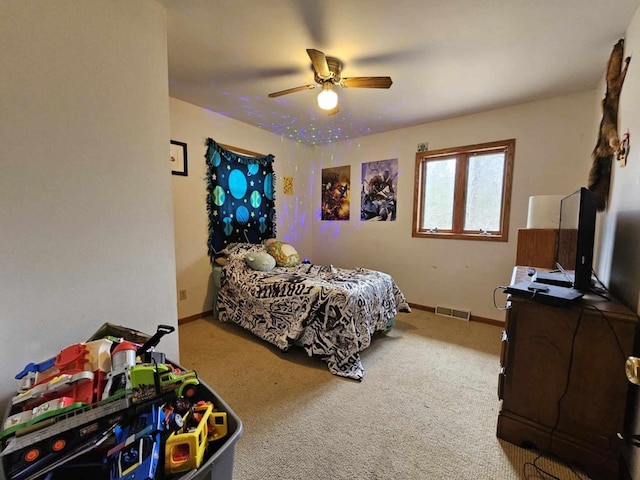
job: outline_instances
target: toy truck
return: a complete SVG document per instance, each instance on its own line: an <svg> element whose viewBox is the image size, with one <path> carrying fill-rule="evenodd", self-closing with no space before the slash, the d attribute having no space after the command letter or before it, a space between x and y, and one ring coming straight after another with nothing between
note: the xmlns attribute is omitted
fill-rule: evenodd
<svg viewBox="0 0 640 480"><path fill-rule="evenodd" d="M18 432L24 433L56 422L56 417L101 401L101 397L106 375L111 368L110 350L112 345L110 340L103 339L81 344L75 344L65 348L51 361L42 362L38 365L29 364L15 377L19 381L18 394L12 398L12 414L7 417L0 433L0 441Z"/></svg>
<svg viewBox="0 0 640 480"><path fill-rule="evenodd" d="M18 430L23 430L31 426L44 421L49 418L63 414L66 412L83 407L85 404L81 402L76 402L72 397L61 397L56 399L46 402L30 410L23 411L7 417L3 426L2 436L8 436L14 433Z"/></svg>
<svg viewBox="0 0 640 480"><path fill-rule="evenodd" d="M108 451L106 459L109 471L110 480L155 480L160 457L162 433L165 428L163 405L153 405L148 412L143 412L134 421L123 428L116 428L116 437L117 445Z"/></svg>
<svg viewBox="0 0 640 480"><path fill-rule="evenodd" d="M29 368L34 364L27 365L16 377L20 382L17 395L13 397L12 404L24 410L30 410L41 404L62 396L72 397L78 402L89 404L101 400L102 391L95 390L104 380L104 376L111 371L111 357L110 350L113 343L109 340L103 339L90 342L74 344L61 350L48 368L42 369Z"/></svg>
<svg viewBox="0 0 640 480"><path fill-rule="evenodd" d="M175 392L176 396L181 396L189 399L193 399L197 393L199 382L195 371L184 371L167 364L138 364L130 368L130 379L132 398L133 402L140 402L154 398L169 392Z"/></svg>
<svg viewBox="0 0 640 480"><path fill-rule="evenodd" d="M96 446L100 442L106 440L114 427L127 419L127 410L129 403L125 397L102 404L85 406L51 418L50 421L40 422L39 429L32 431L24 428L25 433L5 439L5 447L0 455L4 464L6 476L12 480L30 480L41 476L48 471Z"/></svg>
<svg viewBox="0 0 640 480"><path fill-rule="evenodd" d="M187 471L201 466L205 452L210 442L223 438L227 435L227 417L226 412L214 412L212 402L201 402L196 405L184 416L182 428L170 434L165 443L165 474L170 475Z"/></svg>

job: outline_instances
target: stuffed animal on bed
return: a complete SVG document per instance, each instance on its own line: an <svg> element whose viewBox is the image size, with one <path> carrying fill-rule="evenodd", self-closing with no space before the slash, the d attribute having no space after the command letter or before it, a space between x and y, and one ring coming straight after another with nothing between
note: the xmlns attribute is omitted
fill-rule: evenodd
<svg viewBox="0 0 640 480"><path fill-rule="evenodd" d="M263 271L269 271L276 267L276 261L274 257L264 250L260 252L255 252L247 253L244 258L248 266L254 270Z"/></svg>
<svg viewBox="0 0 640 480"><path fill-rule="evenodd" d="M294 247L288 243L284 243L275 239L268 239L263 242L267 252L274 257L277 266L282 267L291 267L300 264L300 256Z"/></svg>

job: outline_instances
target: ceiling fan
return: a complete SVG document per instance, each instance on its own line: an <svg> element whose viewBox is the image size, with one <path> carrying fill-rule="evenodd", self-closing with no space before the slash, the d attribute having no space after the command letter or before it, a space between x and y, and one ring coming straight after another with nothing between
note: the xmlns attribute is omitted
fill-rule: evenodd
<svg viewBox="0 0 640 480"><path fill-rule="evenodd" d="M313 49L306 49L307 53L311 60L316 84L309 84L280 91L268 94L268 97L273 98L301 91L315 88L319 85L323 88L318 97L318 104L322 109L327 110L329 115L333 115L339 112L337 93L333 90L334 84L344 88L379 88L388 89L392 84L391 78L387 76L369 77L341 77L342 63L337 58L325 56L323 52Z"/></svg>

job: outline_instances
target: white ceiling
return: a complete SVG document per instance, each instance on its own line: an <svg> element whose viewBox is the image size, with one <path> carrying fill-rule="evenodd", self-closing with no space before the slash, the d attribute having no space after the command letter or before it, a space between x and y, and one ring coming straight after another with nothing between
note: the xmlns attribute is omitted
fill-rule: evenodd
<svg viewBox="0 0 640 480"><path fill-rule="evenodd" d="M539 99L594 88L604 72L613 45L623 36L640 0L241 0L163 0L168 17L169 87L171 96L306 144L323 144ZM272 92L314 83L307 48L314 48L343 61L343 76L389 76L394 80L390 90L335 87L340 99L340 113L331 117L317 107L316 96L321 89L307 90L273 99L266 96Z"/></svg>

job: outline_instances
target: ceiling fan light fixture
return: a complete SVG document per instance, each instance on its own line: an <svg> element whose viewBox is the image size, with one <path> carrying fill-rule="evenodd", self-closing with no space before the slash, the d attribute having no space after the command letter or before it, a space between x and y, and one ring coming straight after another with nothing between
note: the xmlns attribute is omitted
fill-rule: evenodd
<svg viewBox="0 0 640 480"><path fill-rule="evenodd" d="M322 91L318 94L317 99L319 107L324 110L332 110L337 107L338 101L338 97L336 92L332 88L332 84L329 82L325 82L322 87Z"/></svg>

